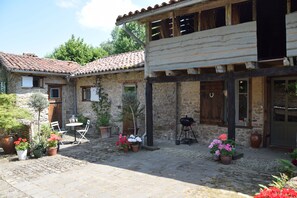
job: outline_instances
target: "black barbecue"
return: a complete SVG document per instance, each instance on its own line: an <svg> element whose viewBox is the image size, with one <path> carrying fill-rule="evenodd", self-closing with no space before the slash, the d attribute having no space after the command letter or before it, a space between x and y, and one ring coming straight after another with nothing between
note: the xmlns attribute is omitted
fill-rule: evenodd
<svg viewBox="0 0 297 198"><path fill-rule="evenodd" d="M198 143L197 139L194 132L191 127L193 123L195 123L194 119L186 116L182 118L181 117L180 122L182 126L181 131L178 138L177 137L178 135L176 134L176 145L179 145L180 143L185 144L189 144L189 145L193 143ZM189 133L192 133L193 138L189 138ZM181 139L182 135L185 138Z"/></svg>

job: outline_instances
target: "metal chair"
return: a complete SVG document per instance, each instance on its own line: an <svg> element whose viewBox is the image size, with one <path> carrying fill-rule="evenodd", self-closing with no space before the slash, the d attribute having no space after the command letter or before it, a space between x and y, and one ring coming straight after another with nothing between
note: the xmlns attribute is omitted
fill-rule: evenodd
<svg viewBox="0 0 297 198"><path fill-rule="evenodd" d="M80 137L78 141L78 144L81 143L81 142L83 139L89 141L85 136L87 133L89 129L90 124L90 120L87 120L87 125L86 123L85 129L77 130L75 131L80 134Z"/></svg>
<svg viewBox="0 0 297 198"><path fill-rule="evenodd" d="M68 132L68 131L61 130L59 124L59 122L57 121L53 121L55 122L51 122L51 126L52 130L58 132L59 135L60 133L61 137L64 137L62 136ZM63 144L62 140L61 143L62 144Z"/></svg>

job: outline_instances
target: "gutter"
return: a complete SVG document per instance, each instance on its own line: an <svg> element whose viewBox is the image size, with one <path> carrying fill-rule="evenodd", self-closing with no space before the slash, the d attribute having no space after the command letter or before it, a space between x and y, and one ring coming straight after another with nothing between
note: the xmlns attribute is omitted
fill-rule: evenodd
<svg viewBox="0 0 297 198"><path fill-rule="evenodd" d="M185 0L178 2L170 5L170 4L163 7L157 8L150 11L143 11L143 13L136 14L131 16L124 16L122 20L121 19L115 22L117 26L124 24L128 22L135 21L152 16L153 15L162 14L162 13L185 7L190 6L194 4L201 3L209 0Z"/></svg>
<svg viewBox="0 0 297 198"><path fill-rule="evenodd" d="M89 76L95 76L102 75L111 74L124 73L131 72L140 71L144 71L144 67L142 67L140 68L131 69L121 70L108 71L100 72L89 73L78 75L69 75L69 78L86 77Z"/></svg>
<svg viewBox="0 0 297 198"><path fill-rule="evenodd" d="M49 72L40 72L36 71L20 70L9 70L9 72L14 73L18 73L33 74L38 74L49 75L60 76L64 76L66 77L70 75L69 73L64 73L66 74L61 73Z"/></svg>

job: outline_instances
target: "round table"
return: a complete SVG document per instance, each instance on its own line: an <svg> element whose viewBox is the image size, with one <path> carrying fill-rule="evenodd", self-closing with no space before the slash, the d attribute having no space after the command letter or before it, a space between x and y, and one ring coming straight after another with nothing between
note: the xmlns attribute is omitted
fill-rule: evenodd
<svg viewBox="0 0 297 198"><path fill-rule="evenodd" d="M84 123L76 122L72 122L74 123L70 123L66 124L67 127L71 127L71 129L74 133L74 137L75 137L73 144L74 143L78 142L76 140L76 134L75 127L80 126L84 125L82 124Z"/></svg>

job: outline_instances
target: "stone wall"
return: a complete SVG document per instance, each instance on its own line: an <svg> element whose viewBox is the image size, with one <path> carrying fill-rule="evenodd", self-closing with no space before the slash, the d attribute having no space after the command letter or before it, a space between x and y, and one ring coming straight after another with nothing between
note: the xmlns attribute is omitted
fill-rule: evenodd
<svg viewBox="0 0 297 198"><path fill-rule="evenodd" d="M65 120L70 117L71 114L73 114L73 98L74 100L72 84L67 82L64 77L50 76L45 76L44 81L44 87L42 88L22 88L21 84L23 74L12 73L9 75L8 86L8 93L15 93L17 96L17 104L22 107L28 109L32 112L33 116L34 119L37 120L37 112L36 112L28 106L29 98L30 97L32 93L42 93L47 99L48 97L48 84L53 84L57 85L59 84L63 85L62 88L62 119L63 121L62 126L65 126ZM41 122L43 123L47 123L48 121L48 108L47 108L41 112Z"/></svg>
<svg viewBox="0 0 297 198"><path fill-rule="evenodd" d="M145 84L143 79L144 73L142 72L130 72L128 73L108 74L104 75L100 75L99 78L97 76L83 77L77 79L76 89L77 93L77 113L85 116L86 117L90 118L92 126L95 126L96 119L96 115L92 109L92 102L88 101L82 101L82 86L96 86L96 78L100 79L100 83L105 93L107 93L109 98L111 102L111 110L112 120L113 126L118 127L120 132L122 131L122 122L118 122L119 118L118 116L121 110L122 104L122 99L123 89L125 84L137 84L137 97L143 106L145 102ZM140 129L140 134L144 133L144 119L138 121Z"/></svg>
<svg viewBox="0 0 297 198"><path fill-rule="evenodd" d="M208 144L209 143L223 133L227 133L227 126L222 126L202 124L199 123L200 119L200 82L183 82L181 83L163 83L153 85L153 103L154 125L154 137L158 138L174 140L176 131L177 130L180 134L181 126L178 120L186 115L193 118L196 122L193 126L192 125L199 142ZM263 108L264 104L264 79L260 77L251 79L251 89L252 91L250 99L251 109L251 126L247 127L236 127L236 142L241 145L248 146L250 145L250 135L254 130L262 134L263 134L264 120L263 122L264 112ZM178 102L178 108L175 107Z"/></svg>

